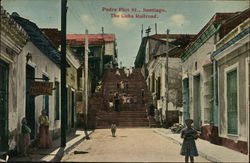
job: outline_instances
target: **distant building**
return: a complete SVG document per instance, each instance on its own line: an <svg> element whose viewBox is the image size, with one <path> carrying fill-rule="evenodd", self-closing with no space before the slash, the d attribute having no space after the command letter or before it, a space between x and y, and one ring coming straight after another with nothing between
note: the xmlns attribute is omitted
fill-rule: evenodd
<svg viewBox="0 0 250 163"><path fill-rule="evenodd" d="M143 38L138 52L136 57L135 64L135 68L141 68L143 74L148 86L149 90L151 91L154 104L159 111L159 118L164 125L170 126L174 123L182 122L182 97L181 70L181 61L180 57L183 53L183 49L194 37L194 35L169 34L169 42L168 64L166 58L166 34L157 34ZM168 124L166 124L166 104L168 100ZM166 97L167 85L168 87L168 99ZM166 76L168 79L168 83L166 83ZM166 70L168 72L166 75Z"/></svg>
<svg viewBox="0 0 250 163"><path fill-rule="evenodd" d="M94 85L92 90L94 90L95 86L95 85L101 78L103 74L104 70L104 68L113 68L118 66L117 59L116 39L114 34L90 34L88 35L89 53L89 68L92 73L93 73L94 77L93 81ZM85 35L83 34L68 34L67 37L67 41L68 45L72 48L73 52L82 60L84 56L84 50L85 38L84 40Z"/></svg>
<svg viewBox="0 0 250 163"><path fill-rule="evenodd" d="M80 88L81 88L79 80L80 80L81 73L77 73L81 70L81 63L79 59L77 58L72 50L68 45L66 48L66 54L67 68L66 77L67 99L66 103L67 107L67 119L66 117L67 124L67 128L75 128L76 122L77 116L76 118L77 106L77 98L80 98L76 96L80 90L82 92ZM61 33L58 29L54 28L42 28L41 30L52 42L57 49L60 49L61 45Z"/></svg>

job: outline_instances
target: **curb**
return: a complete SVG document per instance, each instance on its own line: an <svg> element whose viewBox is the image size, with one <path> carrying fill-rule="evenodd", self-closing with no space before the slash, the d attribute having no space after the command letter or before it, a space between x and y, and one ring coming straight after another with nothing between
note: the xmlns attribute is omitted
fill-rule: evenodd
<svg viewBox="0 0 250 163"><path fill-rule="evenodd" d="M67 145L67 143L65 148L63 148L59 147L58 149L60 150L55 154L53 158L49 159L44 159L40 161L45 162L43 161L48 162L59 162L62 158L64 155L65 154L66 154L71 150L78 145L84 140L85 140L85 135L81 138L79 138L79 140L75 142L71 145L67 147ZM90 136L94 131L93 129L88 135ZM80 135L79 137L81 137Z"/></svg>
<svg viewBox="0 0 250 163"><path fill-rule="evenodd" d="M158 134L166 138L172 142L179 145L183 145L181 144L183 143L176 140L171 137L167 136L167 134L163 133L162 132L157 130L153 130L153 132ZM205 153L201 151L199 151L199 155L204 158L212 162L216 162L217 163L222 162L222 161L214 157L210 156Z"/></svg>

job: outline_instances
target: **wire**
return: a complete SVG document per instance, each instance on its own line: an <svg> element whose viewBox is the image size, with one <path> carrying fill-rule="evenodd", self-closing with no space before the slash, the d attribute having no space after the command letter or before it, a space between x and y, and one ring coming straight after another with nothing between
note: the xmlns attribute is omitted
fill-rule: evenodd
<svg viewBox="0 0 250 163"><path fill-rule="evenodd" d="M70 5L69 10L75 17L77 19L75 20L80 19L80 23L87 29L87 25L86 27L85 23L82 22L81 17L71 2L70 0L69 7ZM72 10L71 11L71 9L72 9ZM79 21L78 20L78 22L79 22Z"/></svg>

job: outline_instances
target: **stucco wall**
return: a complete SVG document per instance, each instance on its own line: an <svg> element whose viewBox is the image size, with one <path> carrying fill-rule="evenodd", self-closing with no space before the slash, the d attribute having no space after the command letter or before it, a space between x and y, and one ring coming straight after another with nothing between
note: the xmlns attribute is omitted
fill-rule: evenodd
<svg viewBox="0 0 250 163"><path fill-rule="evenodd" d="M204 87L205 82L207 81L212 74L211 73L211 67L210 70L206 70L207 67L204 67L205 63L210 59L211 52L213 52L214 48L214 37L216 36L213 36L209 39L194 53L185 61L183 62L182 67L182 71L183 75L182 76L188 75L189 81L189 104L190 118L194 119L194 102L195 104L194 97L194 89L193 84L194 86L194 82L193 77L199 74L200 74L200 97L201 105L200 103L201 109L201 125L205 124L205 119L206 115L204 115L205 103L204 97L207 93L207 91ZM195 69L195 62L197 62L197 69Z"/></svg>
<svg viewBox="0 0 250 163"><path fill-rule="evenodd" d="M21 50L18 50L17 43L15 42L6 35L5 30L1 35L1 56L0 58L9 65L9 70L8 68L9 73L8 80L8 109L7 107L8 115L8 140L9 150L14 150L17 145L20 125L20 120L18 115L19 111L23 109L25 106L25 95L24 84L25 80L19 80L25 78L25 74L24 77L20 68L20 65L22 65L22 55ZM7 54L6 49L7 48L9 52L11 51L11 55Z"/></svg>
<svg viewBox="0 0 250 163"><path fill-rule="evenodd" d="M29 52L32 56L32 61L27 64L31 65L34 69L35 67L35 78L42 78L43 74L49 78L49 82L53 82L53 87L56 80L60 83L60 68L46 56L40 52L40 50L35 47L32 42L28 42L28 44L24 47L23 51L22 60L25 60L24 64L25 63L26 63L26 56ZM55 92L53 89L52 96L49 96L49 117L50 125L49 129L52 131L60 128L60 120L55 120ZM41 114L41 112L43 104L42 105L43 99L43 95L40 95L35 97L35 111L36 127L36 131L38 134L39 126L38 119ZM20 78L20 80L26 80L26 64L20 66L22 69L20 71L25 74L23 79ZM22 110L21 108L18 114L18 115L20 119L25 116L25 106ZM26 84L24 84L24 85L26 89ZM59 106L60 108L60 104L59 102Z"/></svg>
<svg viewBox="0 0 250 163"><path fill-rule="evenodd" d="M114 56L115 52L115 45L114 44L116 43L112 42L106 42L105 45L105 55L110 55Z"/></svg>
<svg viewBox="0 0 250 163"><path fill-rule="evenodd" d="M223 58L218 61L218 84L219 108L219 112L220 116L219 121L219 133L221 137L229 138L235 140L239 140L246 141L247 139L247 129L248 127L247 122L248 124L247 115L247 102L246 98L247 94L246 71L247 71L246 62L246 58L248 57L249 53L249 42L248 45L248 49L247 51L247 46L243 46L232 52ZM238 134L234 136L230 135L227 134L227 117L226 98L225 93L226 71L232 67L232 66L236 66L237 67L238 81L238 95L237 93L238 99Z"/></svg>
<svg viewBox="0 0 250 163"><path fill-rule="evenodd" d="M169 90L168 97L169 95L168 102L168 110L171 111L177 111L181 109L182 101L182 96L181 73L182 71L181 66L181 62L180 58L169 58L168 64L169 72L168 70L169 75L168 80L169 78L168 84L169 82ZM161 81L160 84L161 84L160 88L160 97L161 97L158 101L156 98L156 93L153 93L154 100L155 98L158 109L162 108L162 114L164 119L165 119L166 101L166 95L165 97L166 88L165 84L166 80L165 76L166 68L165 63L166 65L166 58L164 57L157 57L156 59L152 60L149 64L148 68L149 70L149 74L148 78L151 78L150 87L152 87L152 80L155 80L155 90L157 90L156 88L157 84L156 79L157 81L159 76ZM152 79L153 77L153 72L154 74L154 79Z"/></svg>

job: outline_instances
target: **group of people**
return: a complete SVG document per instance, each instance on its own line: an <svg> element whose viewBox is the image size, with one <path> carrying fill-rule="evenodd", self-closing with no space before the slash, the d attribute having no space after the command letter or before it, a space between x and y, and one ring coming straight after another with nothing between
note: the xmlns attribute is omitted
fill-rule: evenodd
<svg viewBox="0 0 250 163"><path fill-rule="evenodd" d="M124 75L125 73L126 77L129 77L131 74L132 76L133 70L132 68L129 69L124 69ZM115 75L117 76L121 76L119 69L116 69L116 71Z"/></svg>
<svg viewBox="0 0 250 163"><path fill-rule="evenodd" d="M128 89L128 81L121 81L117 83L117 89L121 89L123 93L124 91L124 89Z"/></svg>
<svg viewBox="0 0 250 163"><path fill-rule="evenodd" d="M41 114L39 117L39 135L37 140L37 144L38 148L47 148L51 147L52 143L52 141L49 130L49 119L47 115L46 114L46 110L42 110ZM21 141L23 149L22 150L22 154L25 156L29 155L30 137L31 132L31 128L28 126L27 119L24 117L22 120L21 134L22 136Z"/></svg>
<svg viewBox="0 0 250 163"><path fill-rule="evenodd" d="M136 103L138 102L137 98L138 100L137 96L132 96L129 94L125 93L121 93L115 92L113 96L111 91L110 94L108 104L108 111L113 111L111 110L120 111L120 105L123 104L131 104Z"/></svg>

